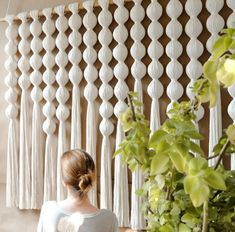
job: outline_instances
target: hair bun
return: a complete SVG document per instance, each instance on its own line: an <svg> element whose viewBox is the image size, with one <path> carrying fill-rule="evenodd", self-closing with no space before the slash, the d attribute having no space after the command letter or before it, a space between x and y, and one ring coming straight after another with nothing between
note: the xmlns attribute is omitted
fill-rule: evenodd
<svg viewBox="0 0 235 232"><path fill-rule="evenodd" d="M81 175L79 179L79 183L78 185L83 194L86 194L92 186L93 181L94 177L94 174L90 172L90 173L85 174Z"/></svg>

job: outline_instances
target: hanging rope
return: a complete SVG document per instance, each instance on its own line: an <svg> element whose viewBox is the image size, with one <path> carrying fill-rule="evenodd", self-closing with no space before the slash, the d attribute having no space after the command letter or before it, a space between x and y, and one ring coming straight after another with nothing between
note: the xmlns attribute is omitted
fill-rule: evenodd
<svg viewBox="0 0 235 232"><path fill-rule="evenodd" d="M53 72L53 68L55 65L55 58L53 54L53 51L55 47L55 41L52 36L55 30L55 26L53 21L51 17L52 8L48 8L43 10L43 14L45 15L46 19L42 25L42 29L46 36L43 40L43 47L46 52L42 60L45 67L45 71L43 74L43 80L46 85L43 91L43 96L46 101L45 105L43 107L43 113L46 118L43 124L43 129L46 134L44 170L44 201L55 200L56 198L56 155L55 143L56 139L54 134L56 127L54 120L55 110L55 105L52 103L55 98L55 90L53 84L55 81L55 73Z"/></svg>
<svg viewBox="0 0 235 232"><path fill-rule="evenodd" d="M125 22L128 20L129 14L128 10L124 6L124 0L114 0L114 3L118 6L114 13L115 20L119 25L114 29L113 36L115 40L118 44L113 50L113 56L118 62L114 68L114 75L117 79L117 83L114 88L114 92L116 97L118 101L114 108L114 113L118 120L117 126L116 139L116 150L119 149L119 145L124 138L124 132L119 118L120 114L126 110L127 106L124 100L127 98L129 89L125 81L128 75L129 71L127 66L125 62L128 52L124 42L126 41L128 36L128 32L125 26ZM117 217L120 227L129 227L129 201L127 189L128 189L128 185L127 166L123 164L121 155L117 155L115 158L114 189L114 203L113 210Z"/></svg>
<svg viewBox="0 0 235 232"><path fill-rule="evenodd" d="M219 0L207 0L206 3L206 7L209 12L210 12L210 16L208 17L206 25L208 30L211 34L211 35L206 44L207 49L210 53L214 43L219 36L218 33L222 30L224 26L224 22L223 18L219 15L219 11L223 8L224 2ZM218 92L217 101L217 105L214 107L210 109L210 113L209 132L209 155L213 155L212 152L214 147L218 142L218 141L222 134L222 125L221 104L221 97L220 92ZM212 166L216 163L218 158L214 158L209 160L209 165Z"/></svg>
<svg viewBox="0 0 235 232"><path fill-rule="evenodd" d="M64 187L62 182L61 167L61 157L67 149L66 123L66 121L69 116L69 111L68 106L65 105L69 98L69 94L68 90L65 86L69 80L67 72L65 68L68 62L68 57L66 51L65 51L69 44L67 37L65 33L68 28L68 19L64 16L64 12L65 6L59 6L55 8L55 10L59 16L56 21L56 27L59 32L56 39L56 45L60 51L56 54L55 61L59 68L58 72L56 74L56 80L59 85L59 87L56 92L56 98L59 103L56 111L56 115L59 120L58 144L57 159L57 200L59 201L64 199L66 195L65 191L65 187Z"/></svg>
<svg viewBox="0 0 235 232"><path fill-rule="evenodd" d="M102 100L102 104L100 106L100 115L102 116L102 120L100 124L100 130L103 137L102 141L101 150L101 164L100 189L100 207L107 209L112 210L112 181L111 162L112 156L110 144L110 136L114 129L113 123L109 120L113 113L113 106L109 101L113 95L113 91L112 87L108 83L113 77L113 73L109 63L112 59L112 52L109 47L109 45L112 41L112 34L108 27L112 21L112 14L108 10L109 2L106 0L99 0L99 4L103 8L98 17L99 22L102 27L98 37L102 47L99 52L98 56L100 61L102 64L99 74L100 79L102 80L102 84L99 90L99 94Z"/></svg>
<svg viewBox="0 0 235 232"><path fill-rule="evenodd" d="M84 71L84 77L87 82L84 91L84 95L86 99L88 104L87 108L86 123L86 150L92 157L96 164L96 144L97 140L96 115L95 102L94 102L98 95L98 91L96 85L95 87L94 82L98 77L98 72L94 65L97 58L97 53L93 46L94 46L97 41L97 36L93 29L97 23L97 19L93 11L93 6L94 2L92 1L87 1L83 2L83 6L86 10L86 13L83 19L83 23L86 29L83 38L86 48L83 54L84 61L88 64L87 65ZM97 186L95 185L93 189L89 193L89 197L92 204L97 205Z"/></svg>
<svg viewBox="0 0 235 232"><path fill-rule="evenodd" d="M73 3L75 4L70 4L68 7L72 13L71 17L69 19L69 25L72 30L71 34L69 36L69 43L71 44L72 48L69 53L68 56L69 60L72 64L72 66L69 72L69 78L73 85L72 95L72 99L71 122L71 149L74 149L81 148L81 137L82 139L81 130L81 118L80 95L80 90L79 85L82 79L83 75L79 65L80 62L82 58L81 50L80 52L79 47L82 41L82 37L79 31L79 29L82 25L82 21L81 16L77 13L78 11L78 3Z"/></svg>
<svg viewBox="0 0 235 232"><path fill-rule="evenodd" d="M42 128L42 124L41 105L40 103L43 97L42 95L42 91L40 88L40 84L42 81L42 75L39 69L41 68L42 64L42 60L39 54L42 49L42 43L39 37L42 32L42 28L41 24L38 20L38 11L31 11L30 14L33 19L33 21L30 26L30 31L33 36L31 43L31 47L33 54L30 59L30 64L33 69L33 71L30 75L31 82L34 86L31 93L31 97L33 101L32 129L32 133L31 168L31 209L40 209L43 201L43 151Z"/></svg>
<svg viewBox="0 0 235 232"><path fill-rule="evenodd" d="M30 178L31 174L30 170L31 162L31 153L30 155L31 147L31 132L30 134L31 128L30 117L29 112L31 112L30 105L29 107L30 102L29 89L30 85L30 81L28 77L30 68L29 59L30 45L27 39L30 36L29 25L27 21L27 13L22 13L18 16L22 20L22 24L19 27L19 33L21 40L19 43L19 51L21 55L18 64L21 74L19 78L19 84L22 90L20 108L21 109L20 114L20 142L19 165L19 209L31 209L31 201L30 203L31 196L30 192L31 188L31 183Z"/></svg>
<svg viewBox="0 0 235 232"><path fill-rule="evenodd" d="M17 73L16 75L17 65L16 55L17 51L17 41L16 39L18 35L17 26L13 21L13 16L7 16L6 21L7 19L8 25L5 33L8 40L8 42L5 47L5 52L7 53L8 57L5 63L5 67L8 73L5 79L5 82L8 88L5 98L8 103L8 106L6 110L6 114L9 119L8 134L7 158L6 179L6 207L18 207L18 179L19 181L18 170L19 166L18 159L18 128L19 124L17 119L18 113L17 101L18 95L16 90L17 82Z"/></svg>

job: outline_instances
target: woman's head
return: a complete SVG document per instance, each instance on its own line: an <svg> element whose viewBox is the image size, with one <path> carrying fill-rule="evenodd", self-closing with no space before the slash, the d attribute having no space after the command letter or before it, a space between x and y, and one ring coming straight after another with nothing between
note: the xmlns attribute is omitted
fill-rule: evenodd
<svg viewBox="0 0 235 232"><path fill-rule="evenodd" d="M61 159L63 180L66 185L66 186L71 187L82 197L86 195L92 186L93 183L95 179L95 166L94 162L92 158L89 154L82 150L78 149L74 150L71 150L64 153Z"/></svg>

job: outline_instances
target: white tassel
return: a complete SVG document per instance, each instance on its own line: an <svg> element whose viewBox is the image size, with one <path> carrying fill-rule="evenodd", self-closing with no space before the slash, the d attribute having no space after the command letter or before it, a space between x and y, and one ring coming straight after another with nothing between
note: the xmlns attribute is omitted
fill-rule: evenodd
<svg viewBox="0 0 235 232"><path fill-rule="evenodd" d="M125 26L125 22L129 19L129 14L128 10L124 7L124 0L114 0L114 3L118 6L114 13L115 20L119 25L114 29L113 36L115 40L118 44L113 51L113 56L118 62L114 69L114 75L118 80L115 86L114 91L115 95L118 100L114 108L114 112L116 117L118 118L118 122L116 136L116 150L119 149L119 145L124 138L124 132L119 119L121 113L125 111L127 107L125 100L127 98L129 89L125 81L128 75L129 71L127 66L125 62L127 55L128 50L125 45L125 41L127 40L128 34L127 28ZM129 200L127 166L123 164L121 155L117 155L115 158L114 198L114 203L113 210L117 217L119 223L119 227L130 227L129 216Z"/></svg>
<svg viewBox="0 0 235 232"><path fill-rule="evenodd" d="M30 109L29 85L30 87L29 72L30 68L28 55L30 51L30 46L27 40L30 34L29 27L27 20L27 13L22 13L17 16L22 20L22 24L19 27L19 34L22 39L19 43L19 49L21 56L18 65L21 72L21 76L19 78L19 84L22 90L20 108L21 109L20 116L20 142L19 165L19 209L30 209L31 205L30 203L31 195L30 193L31 189L31 174L30 170L31 162L31 153L30 155L31 147L31 142L30 137L31 139L30 130L31 126L29 113Z"/></svg>
<svg viewBox="0 0 235 232"><path fill-rule="evenodd" d="M83 5L86 10L86 13L83 19L83 23L86 29L83 38L84 42L87 46L83 54L84 61L88 64L87 65L84 72L84 76L87 82L84 91L84 95L88 103L87 107L86 124L86 150L92 157L96 165L96 143L97 131L96 124L97 126L96 117L95 100L98 96L98 92L97 88L94 83L98 76L98 72L94 65L97 58L97 53L93 46L94 46L97 40L97 36L93 29L97 22L97 20L93 12L93 8L94 0L88 1L83 2ZM92 204L97 205L97 185L95 184L93 188L89 193L89 198Z"/></svg>
<svg viewBox="0 0 235 232"><path fill-rule="evenodd" d="M232 98L232 100L229 105L228 108L228 113L230 117L233 121L234 125L235 123L235 85L232 86L228 88L228 90L229 93ZM228 18L227 22L227 26L230 27L235 27L235 20L234 22L235 16L235 4L234 0L227 0L227 4L229 8L233 11ZM231 162L230 160L231 165L230 169L233 170L235 170L235 153L234 153L232 154L231 155Z"/></svg>
<svg viewBox="0 0 235 232"><path fill-rule="evenodd" d="M102 116L102 120L100 124L100 131L102 135L101 158L101 165L100 188L100 207L107 209L112 210L112 182L111 161L111 157L110 136L113 132L114 128L113 124L110 119L113 113L113 106L109 101L113 95L113 90L109 83L113 77L113 72L109 64L112 58L112 53L109 45L112 41L112 34L108 27L112 21L112 14L108 10L109 2L106 0L99 0L99 3L102 9L98 17L98 21L102 27L102 29L99 34L98 39L102 46L99 52L98 57L102 65L99 74L102 84L99 90L99 94L102 100L102 104L100 106L100 115Z"/></svg>
<svg viewBox="0 0 235 232"><path fill-rule="evenodd" d="M147 9L147 15L151 22L148 28L148 34L152 41L151 42L148 48L148 54L152 61L151 62L148 67L148 73L152 80L148 87L148 93L152 100L151 105L150 122L150 126L151 132L156 131L160 126L160 118L159 103L159 99L163 93L163 86L158 79L162 76L163 72L163 65L159 62L159 58L163 55L164 50L162 44L157 40L163 35L163 27L158 21L162 14L162 7L157 0L152 0Z"/></svg>
<svg viewBox="0 0 235 232"><path fill-rule="evenodd" d="M206 3L206 7L207 9L210 13L211 14L208 19L206 24L208 30L211 34L210 38L208 40L206 45L209 52L211 52L212 47L214 43L219 36L218 34L222 29L224 26L224 20L219 14L219 12L222 8L224 4L224 1L218 0L207 0ZM218 93L217 100L217 104L214 108L210 109L210 113L209 132L209 156L213 155L213 150L214 146L218 143L218 141L222 134L222 122L221 105L221 101L220 90ZM214 166L219 158L209 159L209 166Z"/></svg>
<svg viewBox="0 0 235 232"><path fill-rule="evenodd" d="M42 129L42 122L40 101L42 100L42 91L39 86L42 81L42 75L39 70L42 65L42 60L39 54L42 49L42 45L41 41L39 37L42 32L41 24L38 20L38 10L34 11L31 11L30 14L33 19L33 21L30 26L30 31L34 37L31 42L31 46L33 53L30 59L30 64L34 71L30 75L30 80L34 86L31 93L31 97L33 101L32 131L32 135L31 166L31 209L40 209L43 201L43 152Z"/></svg>
<svg viewBox="0 0 235 232"><path fill-rule="evenodd" d="M69 107L65 105L69 98L69 93L65 85L69 82L68 74L65 68L68 62L67 52L65 51L69 44L65 33L68 27L68 19L64 16L64 12L65 6L62 5L55 8L55 11L59 16L56 21L56 27L59 32L56 39L56 44L59 50L60 51L56 54L55 61L59 68L58 72L56 74L56 80L59 85L59 87L56 92L56 98L59 103L56 111L56 115L59 121L58 147L57 154L57 200L59 201L65 199L66 195L65 187L63 186L61 170L61 157L67 149L66 123L70 113L68 108Z"/></svg>
<svg viewBox="0 0 235 232"><path fill-rule="evenodd" d="M56 200L56 164L57 160L56 153L56 138L54 134L56 127L55 123L53 120L55 113L55 107L53 101L55 98L55 90L53 84L55 81L55 75L52 69L55 64L55 60L54 56L52 52L55 46L54 38L53 40L52 36L55 30L55 26L53 21L51 18L52 8L48 8L43 10L43 14L45 15L46 19L42 27L43 30L46 35L43 41L43 46L46 52L43 58L43 63L46 68L45 72L43 74L43 81L45 82L46 86L43 91L43 96L47 103L43 107L43 114L45 115L46 119L43 124L43 129L46 134L45 154L44 177L44 202L51 200Z"/></svg>
<svg viewBox="0 0 235 232"><path fill-rule="evenodd" d="M182 3L178 0L170 0L166 8L167 15L171 18L171 20L168 24L166 28L166 33L170 40L166 47L166 52L167 56L172 60L167 64L166 69L167 76L171 79L171 80L168 86L167 87L167 95L170 99L170 103L167 107L167 111L171 109L174 102L177 102L179 98L183 95L184 90L182 85L181 84L178 80L182 74L183 72L183 68L182 64L178 61L179 56L183 53L183 48L181 44L178 40L178 39L182 33L182 26L177 19L181 14L183 10Z"/></svg>
<svg viewBox="0 0 235 232"><path fill-rule="evenodd" d="M143 93L141 79L145 76L146 72L146 65L140 60L145 56L146 50L144 46L141 42L145 35L145 31L143 26L140 22L144 19L145 13L143 8L141 5L142 0L134 0L135 5L133 7L130 12L131 19L135 22L130 31L131 37L134 41L134 42L131 48L131 54L134 59L134 63L131 67L131 72L135 80L134 87L134 91L139 94L139 101L143 103ZM139 168L134 172L132 174L132 186L131 197L132 201L131 210L131 228L135 230L141 230L146 228L146 223L141 207L143 204L143 199L135 193L136 191L141 188L144 182L144 176ZM143 107L141 109L143 112Z"/></svg>
<svg viewBox="0 0 235 232"><path fill-rule="evenodd" d="M44 202L51 200L56 200L56 166L57 160L55 154L56 154L55 143L55 136L50 134L48 134L46 139L45 150L45 154L44 181Z"/></svg>
<svg viewBox="0 0 235 232"><path fill-rule="evenodd" d="M72 66L69 72L69 78L73 85L72 95L72 99L71 122L71 149L74 149L81 148L81 119L80 92L79 85L82 79L82 72L79 66L80 60L81 62L82 56L81 52L79 49L80 43L81 45L82 39L81 35L79 32L79 27L80 29L82 23L81 16L77 13L78 11L78 3L73 3L68 6L68 7L72 13L71 17L69 19L69 25L72 30L71 34L69 36L69 43L71 44L72 48L69 53L68 57L70 61L72 64Z"/></svg>
<svg viewBox="0 0 235 232"><path fill-rule="evenodd" d="M123 163L121 155L117 155L115 158L115 170L114 181L115 179L114 186L114 209L113 209L118 219L119 225L121 227L129 227L129 208L128 187L128 180L127 165ZM116 150L119 149L119 145L121 142L125 137L125 136L120 120L118 120L116 138Z"/></svg>
<svg viewBox="0 0 235 232"><path fill-rule="evenodd" d="M8 135L7 154L6 180L6 207L18 207L18 182L19 178L18 173L18 165L19 160L18 153L18 137L19 139L18 128L19 124L17 118L18 113L17 102L18 95L16 90L17 82L17 78L16 74L17 64L16 58L15 56L17 52L17 43L16 39L18 34L17 27L13 22L14 16L7 16L6 21L7 19L8 25L6 32L6 36L9 41L5 47L5 51L8 56L8 58L5 63L5 67L8 72L8 74L5 79L5 82L8 88L5 98L9 105L6 110L6 115L9 119Z"/></svg>

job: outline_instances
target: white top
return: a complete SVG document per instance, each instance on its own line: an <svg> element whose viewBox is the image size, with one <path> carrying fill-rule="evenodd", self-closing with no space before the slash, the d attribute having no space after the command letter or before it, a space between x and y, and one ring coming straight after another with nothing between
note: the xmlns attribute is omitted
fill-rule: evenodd
<svg viewBox="0 0 235 232"><path fill-rule="evenodd" d="M118 223L115 214L108 210L102 209L97 212L89 214L71 213L65 211L58 205L56 201L47 201L42 207L39 221L37 229L37 232L96 232L118 232Z"/></svg>

